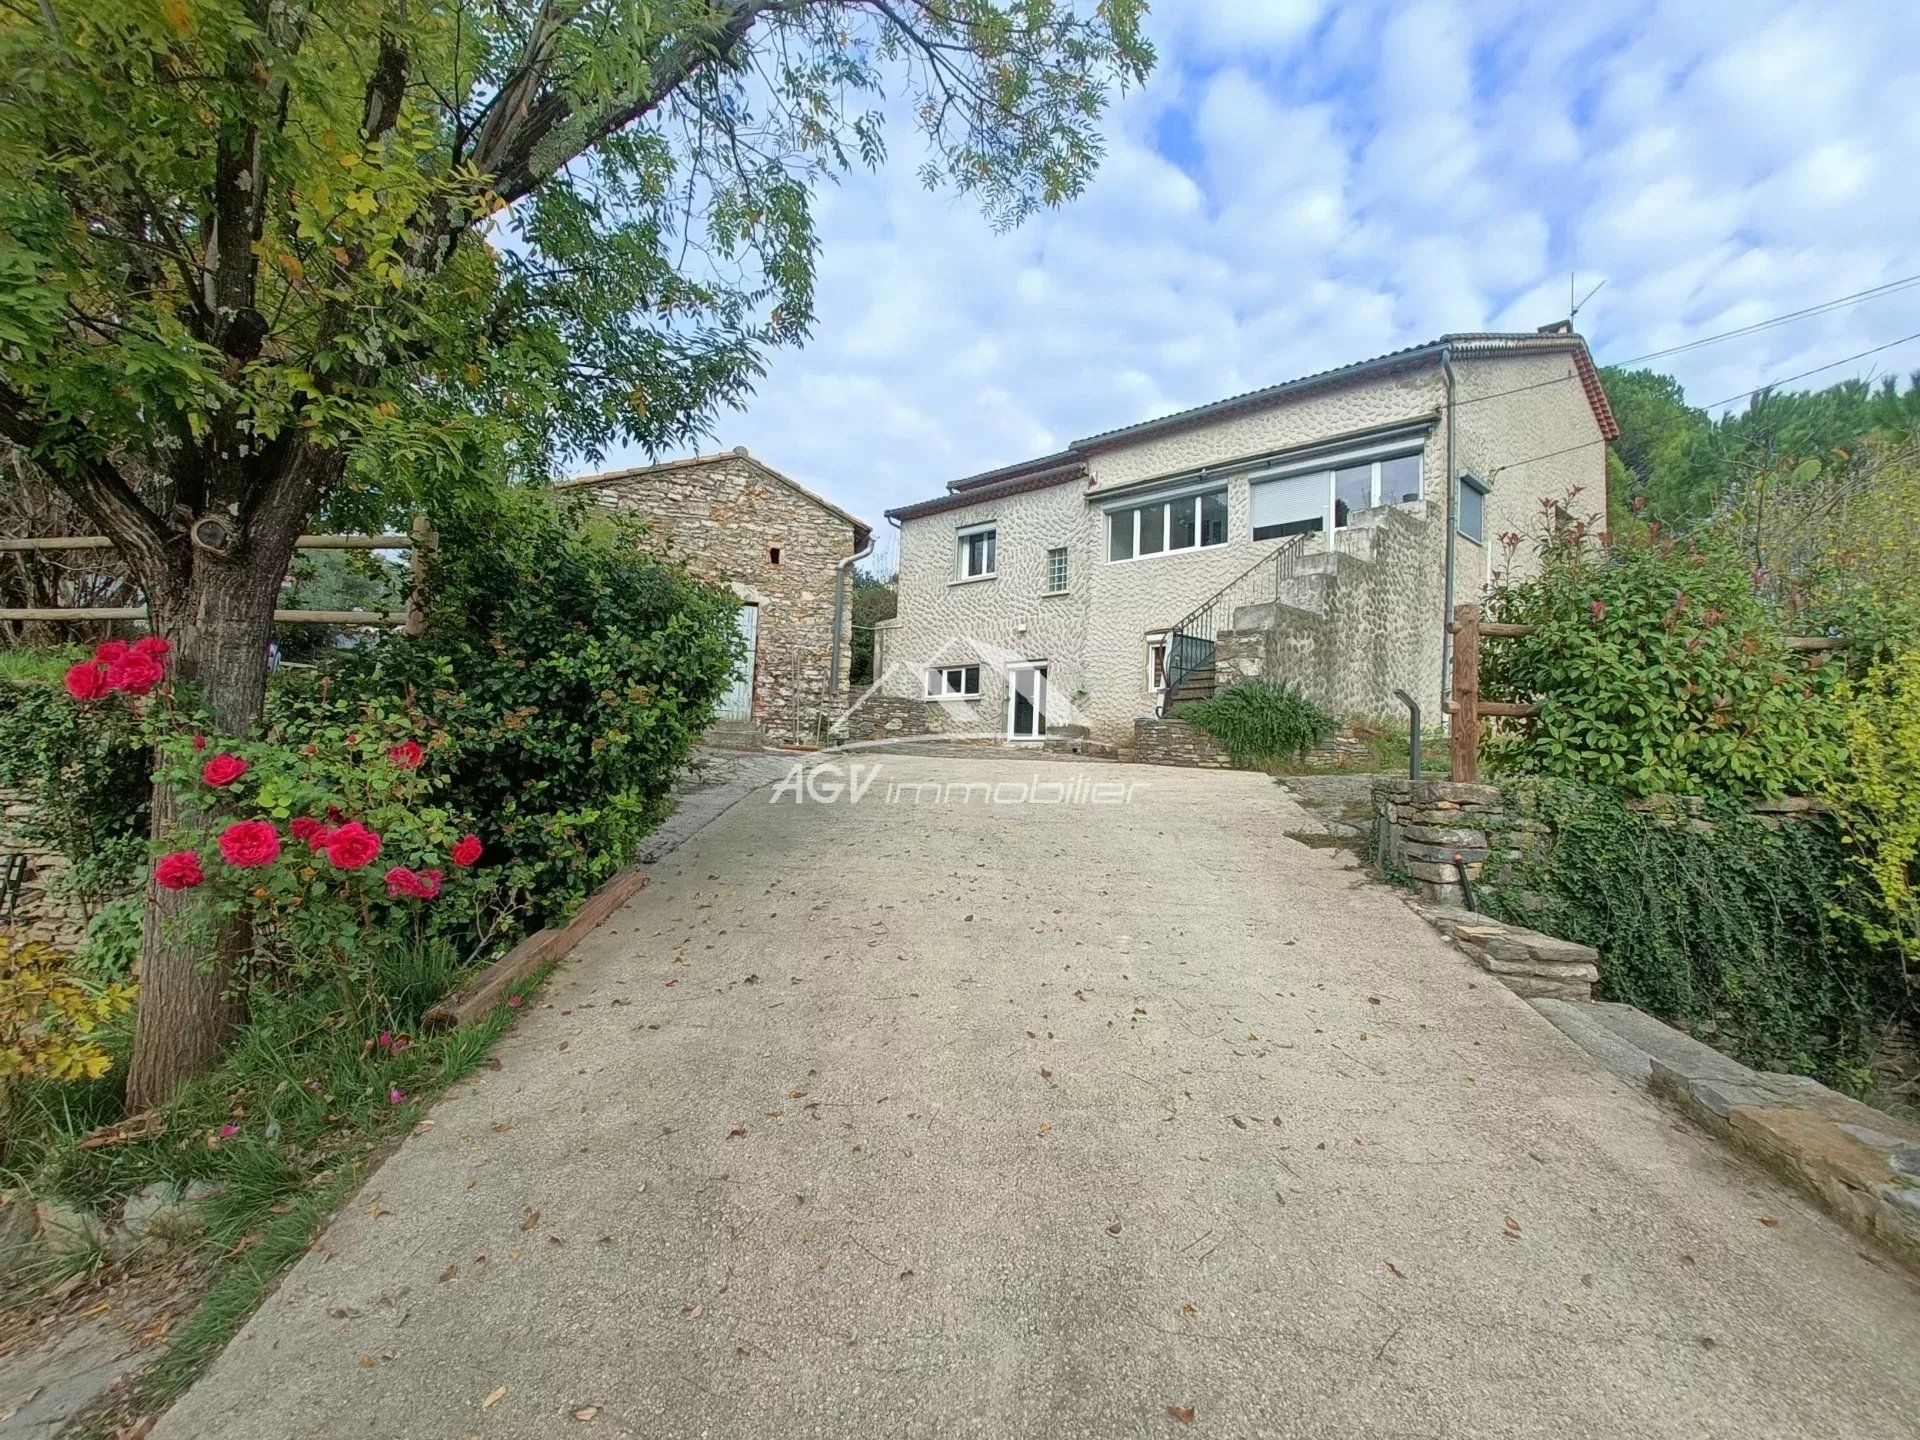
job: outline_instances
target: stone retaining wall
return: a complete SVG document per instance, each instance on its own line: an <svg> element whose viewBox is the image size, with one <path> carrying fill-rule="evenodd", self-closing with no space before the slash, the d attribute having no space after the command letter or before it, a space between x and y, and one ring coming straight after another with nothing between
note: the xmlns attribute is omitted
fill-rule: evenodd
<svg viewBox="0 0 1920 1440"><path fill-rule="evenodd" d="M1135 720L1132 745L1128 758L1140 763L1218 769L1232 768L1232 761L1226 750L1205 733L1186 721L1172 718L1141 717Z"/></svg>
<svg viewBox="0 0 1920 1440"><path fill-rule="evenodd" d="M1410 876L1418 893L1441 906L1460 906L1467 900L1458 873L1463 868L1469 880L1478 881L1488 860L1512 861L1541 842L1544 827L1508 806L1499 787L1488 784L1405 778L1377 782L1373 789L1375 834L1381 866Z"/></svg>
<svg viewBox="0 0 1920 1440"><path fill-rule="evenodd" d="M63 948L74 949L84 940L88 916L84 907L60 893L60 883L70 866L65 857L27 838L24 830L34 811L30 798L22 791L0 788L0 868L14 855L27 856L27 874L12 911L0 919L0 929L18 936L48 941Z"/></svg>

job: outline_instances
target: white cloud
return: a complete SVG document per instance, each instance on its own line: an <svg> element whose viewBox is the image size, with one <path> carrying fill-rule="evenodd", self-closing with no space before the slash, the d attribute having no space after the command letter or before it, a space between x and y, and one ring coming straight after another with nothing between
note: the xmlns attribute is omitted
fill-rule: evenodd
<svg viewBox="0 0 1920 1440"><path fill-rule="evenodd" d="M1920 139L1920 8L1871 0L1617 0L1573 8L1542 0L1162 0L1151 20L1162 67L1108 118L1109 161L1085 197L1010 234L996 236L963 199L924 192L914 175L917 136L896 129L890 163L821 194L818 324L808 347L777 355L744 414L721 418L717 443L743 444L876 522L886 507L937 493L946 480L1055 448L1074 437L1464 328L1530 328L1565 314L1569 271L1582 291L1606 281L1579 319L1602 360L1624 359L1920 271L1920 197L1909 177ZM1711 400L1920 330L1920 290L1666 360L1698 400ZM1860 362L1859 372L1920 369L1920 343Z"/></svg>

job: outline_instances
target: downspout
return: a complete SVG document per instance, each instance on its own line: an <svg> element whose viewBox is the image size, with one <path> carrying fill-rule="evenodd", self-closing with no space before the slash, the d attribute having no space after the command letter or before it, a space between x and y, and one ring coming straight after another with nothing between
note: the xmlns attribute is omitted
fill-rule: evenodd
<svg viewBox="0 0 1920 1440"><path fill-rule="evenodd" d="M836 566L836 581L828 698L829 705L838 698L840 691L841 659L841 645L840 638L845 615L847 578L852 566L871 555L875 546L870 531L864 548L842 559Z"/></svg>
<svg viewBox="0 0 1920 1440"><path fill-rule="evenodd" d="M1446 393L1445 413L1446 429L1445 455L1446 475L1444 520L1446 524L1444 602L1442 634L1440 688L1443 717L1451 695L1452 639L1450 628L1454 609L1456 588L1457 490L1458 482L1456 459L1455 419L1456 377L1451 360L1451 345L1442 348L1440 358Z"/></svg>

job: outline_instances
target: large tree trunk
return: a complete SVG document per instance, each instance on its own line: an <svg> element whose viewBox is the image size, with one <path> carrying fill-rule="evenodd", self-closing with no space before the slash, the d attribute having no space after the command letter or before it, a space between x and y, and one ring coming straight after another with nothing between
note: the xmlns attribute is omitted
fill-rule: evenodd
<svg viewBox="0 0 1920 1440"><path fill-rule="evenodd" d="M251 942L245 922L220 922L204 910L202 890L163 891L149 880L133 1049L127 1077L127 1103L130 1111L165 1104L184 1081L210 1068L244 1013L244 997L236 990L236 963ZM190 578L174 586L147 586L154 628L173 642L173 676L197 687L201 704L210 712L209 754L217 752L221 737L244 737L256 731L263 709L273 605L293 545L291 533L283 545L254 546L233 559L194 553ZM151 836L158 842L197 843L212 822L201 807L205 792L191 783L179 789L157 777L152 790Z"/></svg>

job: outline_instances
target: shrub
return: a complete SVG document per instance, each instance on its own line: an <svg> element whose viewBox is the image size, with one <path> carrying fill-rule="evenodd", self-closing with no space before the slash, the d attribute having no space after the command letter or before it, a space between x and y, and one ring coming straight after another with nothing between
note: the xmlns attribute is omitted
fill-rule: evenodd
<svg viewBox="0 0 1920 1440"><path fill-rule="evenodd" d="M1920 860L1920 650L1913 650L1873 665L1859 681L1847 681L1839 689L1849 764L1829 779L1827 790L1842 806L1844 833L1856 879L1867 892L1868 934L1873 941L1899 944L1912 958L1920 958L1920 898L1915 889L1916 862Z"/></svg>
<svg viewBox="0 0 1920 1440"><path fill-rule="evenodd" d="M75 661L61 652L59 670L34 683L0 686L0 783L24 791L32 801L33 815L23 828L28 839L58 851L71 863L64 884L75 897L92 908L130 888L145 861L151 759L137 714L125 707L96 707L90 714L60 686L60 675Z"/></svg>
<svg viewBox="0 0 1920 1440"><path fill-rule="evenodd" d="M1290 683L1255 680L1232 685L1207 700L1187 702L1176 707L1173 713L1200 728L1226 748L1237 767L1260 768L1296 760L1334 733L1340 722Z"/></svg>
<svg viewBox="0 0 1920 1440"><path fill-rule="evenodd" d="M8 1084L32 1076L58 1081L98 1078L111 1064L109 1053L93 1037L94 1031L130 1006L130 992L116 983L97 988L82 984L72 973L71 956L39 941L22 940L0 931L0 1115L4 1114Z"/></svg>
<svg viewBox="0 0 1920 1440"><path fill-rule="evenodd" d="M1881 1032L1908 1007L1897 950L1863 935L1845 847L1835 824L1819 816L1772 828L1733 803L1707 804L1696 817L1631 810L1619 795L1558 783L1509 782L1505 793L1524 813L1551 820L1549 845L1488 875L1483 882L1484 907L1494 916L1602 949L1601 997L1640 1006L1757 1068L1808 1074L1855 1094L1867 1087L1867 1061Z"/></svg>
<svg viewBox="0 0 1920 1440"><path fill-rule="evenodd" d="M1680 544L1640 525L1596 550L1579 524L1553 530L1542 539L1540 572L1529 580L1498 585L1490 598L1490 619L1537 627L1528 637L1488 639L1481 674L1488 698L1537 702L1538 716L1498 733L1489 743L1489 763L1502 772L1560 777L1641 796L1652 794L1773 796L1811 794L1839 758L1837 715L1830 696L1839 668L1786 650L1781 619L1756 592L1751 572L1731 546L1710 536Z"/></svg>
<svg viewBox="0 0 1920 1440"><path fill-rule="evenodd" d="M594 516L538 492L517 492L441 522L441 556L430 577L430 620L426 631L341 656L322 680L300 693L287 685L275 710L275 726L290 732L303 723L339 726L343 712L383 697L401 697L434 736L432 752L448 780L445 803L482 828L502 879L530 900L536 921L550 921L622 867L670 804L673 784L726 687L738 652L733 597L641 552L643 532L633 524Z"/></svg>

